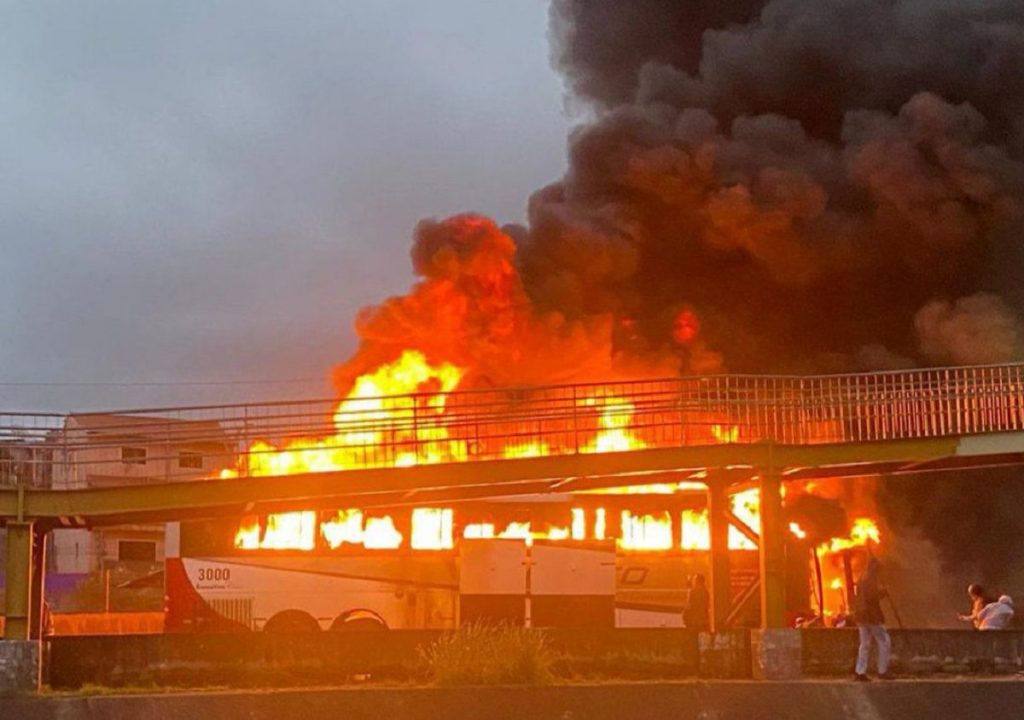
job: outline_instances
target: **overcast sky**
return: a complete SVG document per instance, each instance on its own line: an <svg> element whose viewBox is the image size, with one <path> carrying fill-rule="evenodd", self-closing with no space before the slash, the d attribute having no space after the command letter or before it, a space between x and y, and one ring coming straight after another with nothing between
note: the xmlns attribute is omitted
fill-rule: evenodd
<svg viewBox="0 0 1024 720"><path fill-rule="evenodd" d="M0 2L0 382L101 383L317 378L314 382L255 386L129 387L0 385L0 409L66 410L329 394L327 372L353 348L352 320L359 308L405 288L410 280L408 251L411 229L418 219L474 209L503 222L523 220L528 193L562 174L567 126L560 81L548 64L546 0L503 2L384 0L189 2L41 2Z"/></svg>

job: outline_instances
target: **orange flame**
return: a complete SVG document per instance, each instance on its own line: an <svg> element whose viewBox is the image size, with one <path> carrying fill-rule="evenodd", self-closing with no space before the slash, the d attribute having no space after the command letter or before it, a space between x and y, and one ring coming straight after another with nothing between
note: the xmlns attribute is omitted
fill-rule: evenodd
<svg viewBox="0 0 1024 720"><path fill-rule="evenodd" d="M619 542L621 548L628 550L667 550L673 547L673 540L672 523L669 513L665 512L654 515L650 514L639 516L634 515L627 510L623 510L621 516L621 536Z"/></svg>
<svg viewBox="0 0 1024 720"><path fill-rule="evenodd" d="M361 510L338 511L335 516L320 525L321 534L330 548L335 549L345 544L360 545L368 549L393 549L401 546L403 537L396 528L391 516L375 517L365 517Z"/></svg>
<svg viewBox="0 0 1024 720"><path fill-rule="evenodd" d="M332 416L333 432L325 437L297 439L278 446L264 440L254 441L236 469L222 471L221 477L286 475L372 467L403 467L467 460L467 441L451 436L443 420L449 393L458 387L465 370L449 363L430 364L422 352L407 349L399 358L357 378L347 396L337 403ZM262 528L258 520L247 518L238 527L234 545L242 549L313 549L320 538L331 549L349 545L383 549L401 547L406 540L390 516L372 517L350 508L321 521L316 512L294 512L269 515ZM577 447L582 453L608 453L645 449L649 444L641 437L636 405L625 397L594 395L577 401L582 425ZM707 550L710 544L707 513L687 510L674 520L668 512L636 515L622 510L618 546L628 550L668 550L678 545L685 550ZM499 532L492 523L467 524L462 537L503 537L532 542L536 539L604 540L608 535L608 520L605 508L595 508L589 528L587 511L575 507L566 525L537 529L528 522L512 522ZM450 509L416 508L412 511L408 542L414 550L447 550L454 547L455 533L453 513ZM553 448L545 440L512 440L499 449L502 457L513 459L543 457L565 449ZM732 496L732 514L757 533L760 527L758 492L752 489ZM740 427L716 421L720 418L703 417L700 424L699 442L736 443L741 441ZM830 552L878 541L878 530L870 520L862 518L855 523L849 538L832 540L823 550ZM611 494L667 494L703 488L702 483L661 483L600 491ZM729 549L755 549L757 545L735 527L729 526ZM808 535L794 522L789 530L800 539Z"/></svg>
<svg viewBox="0 0 1024 720"><path fill-rule="evenodd" d="M445 550L454 548L453 527L453 511L449 509L423 508L415 508L412 514L412 548L422 550Z"/></svg>
<svg viewBox="0 0 1024 720"><path fill-rule="evenodd" d="M316 526L316 513L309 511L270 515L267 519L266 527L261 536L258 520L250 518L243 521L235 539L235 547L241 549L291 549L312 550L315 544Z"/></svg>
<svg viewBox="0 0 1024 720"><path fill-rule="evenodd" d="M831 553L835 553L854 548L868 546L872 543L881 544L880 532L875 522L868 518L861 517L854 520L849 536L845 538L835 538L821 548L825 551Z"/></svg>
<svg viewBox="0 0 1024 720"><path fill-rule="evenodd" d="M336 407L333 417L335 434L325 438L305 438L294 440L280 449L264 441L254 441L248 452L248 473L257 477L343 470L347 468L390 465L398 467L466 459L465 442L449 439L447 428L430 421L444 412L447 393L457 386L463 375L462 370L448 363L430 365L422 352L407 350L396 360L358 378L349 394ZM409 396L429 387L436 392Z"/></svg>
<svg viewBox="0 0 1024 720"><path fill-rule="evenodd" d="M591 397L584 399L581 403L583 407L600 407L599 430L593 440L580 449L585 453L598 453L619 452L644 449L647 444L635 435L630 429L635 411L634 404L622 398L606 397L601 398Z"/></svg>

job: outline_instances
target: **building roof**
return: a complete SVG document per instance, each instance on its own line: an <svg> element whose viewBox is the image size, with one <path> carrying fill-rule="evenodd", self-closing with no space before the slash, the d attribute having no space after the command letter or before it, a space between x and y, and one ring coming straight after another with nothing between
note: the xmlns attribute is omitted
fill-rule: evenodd
<svg viewBox="0 0 1024 720"><path fill-rule="evenodd" d="M68 415L65 421L65 431L84 431L89 438L148 440L165 442L169 441L178 444L224 443L230 441L220 423L213 420L199 420L111 413L84 413Z"/></svg>

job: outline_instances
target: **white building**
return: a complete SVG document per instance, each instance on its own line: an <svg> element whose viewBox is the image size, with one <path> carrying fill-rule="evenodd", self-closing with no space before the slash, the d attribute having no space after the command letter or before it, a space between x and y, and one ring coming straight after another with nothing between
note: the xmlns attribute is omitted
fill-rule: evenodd
<svg viewBox="0 0 1024 720"><path fill-rule="evenodd" d="M67 416L53 459L52 484L53 489L77 489L216 478L221 469L233 467L236 448L217 422L112 414L79 414ZM91 573L115 562L162 562L164 558L164 529L162 523L95 529L58 529L53 531L48 553L51 570L61 573Z"/></svg>

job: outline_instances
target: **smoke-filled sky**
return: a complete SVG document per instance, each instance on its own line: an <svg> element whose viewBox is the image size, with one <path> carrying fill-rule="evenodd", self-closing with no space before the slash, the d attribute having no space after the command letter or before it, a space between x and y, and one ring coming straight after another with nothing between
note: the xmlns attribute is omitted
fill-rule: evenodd
<svg viewBox="0 0 1024 720"><path fill-rule="evenodd" d="M352 357L334 373L338 386L410 346L465 367L472 383L503 384L688 371L844 371L933 364L990 363L1024 358L1024 4L1017 0L590 0L302 2L97 2L0 2L0 407L44 410L250 399L328 393L327 369ZM946 561L1002 579L1019 556L1019 480L1011 473L992 477L985 504L965 505L971 487L955 477L882 486L886 513L942 542ZM60 385L75 383L283 380L315 378L292 384L121 387ZM996 553L971 540L990 537Z"/></svg>
<svg viewBox="0 0 1024 720"><path fill-rule="evenodd" d="M0 407L7 409L77 409L329 394L328 369L354 349L352 321L360 307L407 287L411 274L408 252L413 227L420 218L473 209L506 221L523 221L530 192L563 172L567 126L561 81L549 64L546 0L487 3L443 0L421 3L404 0L277 2L1 2L0 18L0 382L204 381L315 378L313 382L256 386L156 387L0 387Z"/></svg>
<svg viewBox="0 0 1024 720"><path fill-rule="evenodd" d="M710 2L553 0L555 58L578 102L594 107L598 117L571 137L569 170L564 178L534 195L521 265L535 303L577 317L610 312L631 317L646 347L656 349L672 340L673 319L681 310L694 310L702 328L692 336L734 371L844 371L930 364L982 364L1021 358L1024 345L1020 322L1024 236L1024 5L1017 0L745 0Z"/></svg>
<svg viewBox="0 0 1024 720"><path fill-rule="evenodd" d="M297 12L274 3L94 4L79 8L34 3L8 9L2 46L5 190L0 195L4 260L1 381L99 382L316 378L338 362L338 385L411 347L468 368L468 382L504 384L705 371L844 371L917 365L992 363L1023 356L1024 242L1024 6L1016 0L735 0L728 2L553 0L497 9L472 3L395 2L304 4ZM129 388L2 386L8 404L63 407L277 396L312 392L324 386L316 381L290 385Z"/></svg>

